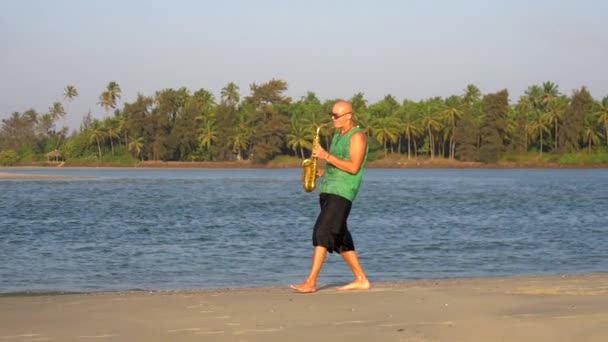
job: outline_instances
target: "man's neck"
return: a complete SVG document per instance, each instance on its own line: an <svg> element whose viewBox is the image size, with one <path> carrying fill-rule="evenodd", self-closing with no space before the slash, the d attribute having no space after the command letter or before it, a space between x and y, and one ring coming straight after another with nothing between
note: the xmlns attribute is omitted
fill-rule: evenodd
<svg viewBox="0 0 608 342"><path fill-rule="evenodd" d="M351 122L344 126L340 129L340 134L343 135L346 133L355 126L354 122L351 121Z"/></svg>

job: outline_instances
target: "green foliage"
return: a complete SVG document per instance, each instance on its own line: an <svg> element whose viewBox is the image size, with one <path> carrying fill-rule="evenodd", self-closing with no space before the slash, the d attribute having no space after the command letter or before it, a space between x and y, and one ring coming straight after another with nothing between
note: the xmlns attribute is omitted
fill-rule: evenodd
<svg viewBox="0 0 608 342"><path fill-rule="evenodd" d="M380 158L384 155L383 147L377 140L373 138L368 136L368 141L367 139L368 146L368 150L367 161L372 161L376 160Z"/></svg>
<svg viewBox="0 0 608 342"><path fill-rule="evenodd" d="M477 143L478 139L478 129L475 124L468 108L464 113L460 121L457 122L455 132L456 140L455 155L457 159L464 161L474 161L478 159Z"/></svg>
<svg viewBox="0 0 608 342"><path fill-rule="evenodd" d="M269 162L271 164L297 164L301 163L302 160L299 158L294 156L284 155L278 155Z"/></svg>
<svg viewBox="0 0 608 342"><path fill-rule="evenodd" d="M19 161L24 163L33 162L45 161L46 157L38 151L35 147L30 145L26 145L21 148L18 152L19 157Z"/></svg>
<svg viewBox="0 0 608 342"><path fill-rule="evenodd" d="M430 152L430 141L429 143L430 138L429 137L425 137L423 141L423 144L418 148L418 152L419 152L422 154L426 154Z"/></svg>
<svg viewBox="0 0 608 342"><path fill-rule="evenodd" d="M81 166L94 165L98 165L99 162L98 157L95 153L90 155L82 156L66 160L66 165L69 166Z"/></svg>
<svg viewBox="0 0 608 342"><path fill-rule="evenodd" d="M13 150L7 150L3 151L0 151L0 165L3 166L12 166L16 164L19 160L19 156L17 152Z"/></svg>
<svg viewBox="0 0 608 342"><path fill-rule="evenodd" d="M241 96L239 87L231 81L221 90L218 103L210 91L202 89L192 92L185 88L160 90L151 96L138 95L135 101L117 109L122 92L117 82L110 82L99 97L99 104L107 113L99 120L99 113L88 113L79 131L67 138L67 131L59 128L56 121L67 114L70 102L79 95L74 85L64 88L64 102L51 103L47 112L40 114L33 110L13 114L3 119L0 128L0 150L15 150L21 162L46 161L45 153L58 148L68 163L128 165L140 160L222 161L239 160L252 160L258 163L309 156L314 127L331 123L327 114L337 99L320 100L314 92L308 92L296 102L286 96L287 82L273 79L265 83L250 85L250 96ZM462 160L542 162L563 161L572 164L603 161L599 147L608 145L608 97L601 101L595 101L584 87L568 97L561 94L557 85L549 81L530 86L514 105L509 106L507 90L484 96L476 85L468 85L461 95L431 98L418 101L404 100L400 103L394 96L388 95L374 103L369 103L360 92L351 97L355 123L367 131L369 152L368 161L386 156L397 158L406 152L408 160L427 153L429 158L445 158ZM335 130L329 124L321 129L321 145L327 146Z"/></svg>
<svg viewBox="0 0 608 342"><path fill-rule="evenodd" d="M117 101L121 98L121 89L117 82L113 81L108 83L105 91L103 91L99 97L98 105L102 106L107 113L111 109L116 108Z"/></svg>
<svg viewBox="0 0 608 342"><path fill-rule="evenodd" d="M116 153L114 156L110 155L105 155L103 159L103 164L105 165L120 166L131 166L135 165L140 161L129 153L123 153L125 152L121 153Z"/></svg>
<svg viewBox="0 0 608 342"><path fill-rule="evenodd" d="M596 164L608 164L608 149L605 148L601 149L597 148L592 151L592 153L584 152L568 153L564 154L559 158L559 162L563 164L570 165Z"/></svg>
<svg viewBox="0 0 608 342"><path fill-rule="evenodd" d="M288 117L280 111L282 105L288 105L291 99L282 95L287 89L287 82L276 80L272 80L259 86L254 83L251 87L252 95L246 98L246 102L249 102L254 110L251 121L254 133L251 139L252 147L251 152L253 160L257 163L266 163L280 153L281 149L285 144L286 136L289 131L290 126Z"/></svg>
<svg viewBox="0 0 608 342"><path fill-rule="evenodd" d="M483 162L497 162L500 158L505 149L506 123L506 119L508 107L508 94L507 90L503 90L495 94L489 94L484 97L483 102L483 107L486 114L480 130L481 140L481 146L479 150L479 160Z"/></svg>
<svg viewBox="0 0 608 342"><path fill-rule="evenodd" d="M527 132L526 132L528 121L528 113L531 109L530 105L526 97L522 97L519 102L514 108L513 112L514 119L513 117L514 125L513 130L511 133L512 138L511 141L510 149L516 152L521 153L526 152L527 148Z"/></svg>
<svg viewBox="0 0 608 342"><path fill-rule="evenodd" d="M540 163L557 162L557 160L560 157L552 154L540 154L536 151L532 151L528 152L522 152L524 153L513 152L505 153L499 161L500 162L510 162L528 164Z"/></svg>
<svg viewBox="0 0 608 342"><path fill-rule="evenodd" d="M593 100L590 94L584 86L581 89L574 92L571 103L567 108L564 114L563 122L563 126L560 132L559 139L559 144L563 152L571 153L577 151L579 148L579 139L582 134L584 127L584 119L587 113L588 113L592 110Z"/></svg>
<svg viewBox="0 0 608 342"><path fill-rule="evenodd" d="M112 166L135 166L140 161L128 151L124 146L116 148L114 155L108 154L103 155L103 159L100 161L95 148L90 148L83 154L69 158L66 157L66 165L71 166L93 165L97 165Z"/></svg>
<svg viewBox="0 0 608 342"><path fill-rule="evenodd" d="M96 156L96 151L93 145L89 144L88 137L84 134L80 133L69 138L62 146L59 150L62 154L66 160L75 159L86 157L91 155Z"/></svg>

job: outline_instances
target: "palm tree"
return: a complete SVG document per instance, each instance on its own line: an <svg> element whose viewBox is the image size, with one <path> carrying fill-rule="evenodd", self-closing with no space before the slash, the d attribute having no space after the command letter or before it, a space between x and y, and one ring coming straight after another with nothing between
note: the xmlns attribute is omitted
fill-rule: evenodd
<svg viewBox="0 0 608 342"><path fill-rule="evenodd" d="M137 157L141 160L143 161L143 158L141 154L144 145L144 141L143 137L139 137L135 139L132 139L128 146L128 148L131 152L135 152Z"/></svg>
<svg viewBox="0 0 608 342"><path fill-rule="evenodd" d="M239 88L234 82L229 82L221 91L221 99L227 103L234 106L235 105L239 103L240 99Z"/></svg>
<svg viewBox="0 0 608 342"><path fill-rule="evenodd" d="M356 117L354 118L359 126L363 128L365 131L370 132L373 130L374 121L375 121L373 116L370 111L364 111L366 112L361 112L357 113Z"/></svg>
<svg viewBox="0 0 608 342"><path fill-rule="evenodd" d="M121 98L121 89L117 82L113 81L111 81L107 86L107 90L109 93L112 100L113 108L117 107L116 106L117 101Z"/></svg>
<svg viewBox="0 0 608 342"><path fill-rule="evenodd" d="M65 118L66 113L63 106L60 102L54 102L52 106L49 109L50 124L49 128L52 127L55 131L55 121L60 118ZM62 142L62 137L64 137L67 130L64 124L60 134L54 134L56 138L56 149L60 146Z"/></svg>
<svg viewBox="0 0 608 342"><path fill-rule="evenodd" d="M545 114L548 121L553 123L554 129L554 149L558 149L558 132L559 122L568 105L568 101L567 97L563 96L548 99L545 106L546 110Z"/></svg>
<svg viewBox="0 0 608 342"><path fill-rule="evenodd" d="M422 117L422 126L427 132L429 136L429 143L431 159L434 159L435 153L435 149L434 132L438 132L441 127L441 123L438 119L434 110L432 100L428 102L422 103L423 116Z"/></svg>
<svg viewBox="0 0 608 342"><path fill-rule="evenodd" d="M312 149L312 142L313 136L312 127L304 124L293 116L291 120L291 132L287 134L287 144L297 155L297 150L299 149L301 158L304 159L304 148Z"/></svg>
<svg viewBox="0 0 608 342"><path fill-rule="evenodd" d="M543 90L540 86L536 85L532 85L525 91L525 95L527 96L529 101L533 106L536 109L541 109L542 105L543 97Z"/></svg>
<svg viewBox="0 0 608 342"><path fill-rule="evenodd" d="M382 100L374 104L367 109L367 113L358 116L358 121L369 129L370 133L375 137L377 141L383 145L385 152L385 156L388 156L388 145L391 144L391 153L394 149L394 145L399 139L399 134L398 115L400 112L400 105L391 94L385 96Z"/></svg>
<svg viewBox="0 0 608 342"><path fill-rule="evenodd" d="M517 122L515 113L516 113L514 108L513 107L509 107L508 112L508 114L505 121L506 125L505 131L507 132L506 137L510 145L511 144L512 145L514 141L515 134L517 129Z"/></svg>
<svg viewBox="0 0 608 342"><path fill-rule="evenodd" d="M100 161L102 159L101 142L102 141L104 140L105 136L105 132L99 121L95 120L92 125L88 133L88 138L90 143L96 142L98 149L99 157Z"/></svg>
<svg viewBox="0 0 608 342"><path fill-rule="evenodd" d="M315 93L309 91L306 95L302 97L300 101L297 103L292 116L298 116L298 120L303 124L308 126L312 129L319 126L323 126L331 120L327 112L323 110L323 106ZM321 131L325 133L326 129Z"/></svg>
<svg viewBox="0 0 608 342"><path fill-rule="evenodd" d="M536 99L538 108L540 108L544 111L549 122L553 123L555 135L554 138L554 148L558 149L558 122L561 117L561 112L566 109L562 107L562 102L556 103L556 101L560 95L557 85L550 81L547 81L542 83L540 97ZM538 96L536 88L534 90L534 96Z"/></svg>
<svg viewBox="0 0 608 342"><path fill-rule="evenodd" d="M454 137L455 127L456 121L460 119L463 113L460 107L460 102L458 97L452 96L446 100L441 113L442 118L447 124L450 129L449 140L449 159L454 159L455 149L456 142Z"/></svg>
<svg viewBox="0 0 608 342"><path fill-rule="evenodd" d="M243 151L247 151L251 143L252 133L254 129L250 119L254 111L253 107L247 101L243 101L241 107L240 105L237 111L237 122L232 133L228 138L228 140L232 148L233 153L235 153L237 160L243 160L244 156ZM196 120L204 123L209 120L214 120L215 116L212 114L206 115L204 114L197 117Z"/></svg>
<svg viewBox="0 0 608 342"><path fill-rule="evenodd" d="M543 132L549 133L550 130L547 124L547 117L540 112L541 111L536 111L536 114L529 126L530 136L539 137L540 147L540 156L543 152Z"/></svg>
<svg viewBox="0 0 608 342"><path fill-rule="evenodd" d="M107 118L104 122L105 133L107 138L109 139L111 146L112 156L114 156L114 151L113 140L119 138L120 136L119 121L114 118Z"/></svg>
<svg viewBox="0 0 608 342"><path fill-rule="evenodd" d="M416 138L421 137L422 131L418 125L418 122L412 118L412 115L408 115L402 122L402 131L406 136L408 143L408 160L412 159L411 158L411 149L412 141L414 144L414 149L416 149Z"/></svg>
<svg viewBox="0 0 608 342"><path fill-rule="evenodd" d="M243 156L242 151L247 149L249 146L251 133L251 129L246 122L240 122L237 126L236 132L232 138L232 146L233 150L237 155L237 160L242 160Z"/></svg>
<svg viewBox="0 0 608 342"><path fill-rule="evenodd" d="M63 106L60 102L54 102L52 106L49 109L49 114L50 114L53 121L54 121L60 118L64 118L66 114L66 112Z"/></svg>
<svg viewBox="0 0 608 342"><path fill-rule="evenodd" d="M106 110L106 116L112 106L111 98L108 92L107 91L103 91L105 92L102 92L99 98L99 102L97 104L104 108L105 112Z"/></svg>
<svg viewBox="0 0 608 342"><path fill-rule="evenodd" d="M64 98L68 100L69 101L71 101L79 95L78 91L75 86L71 85L67 85L64 90Z"/></svg>
<svg viewBox="0 0 608 342"><path fill-rule="evenodd" d="M357 92L350 100L353 109L353 113L360 114L367 111L367 101L364 97L364 93L360 92Z"/></svg>
<svg viewBox="0 0 608 342"><path fill-rule="evenodd" d="M387 116L394 116L394 115L398 109L399 109L400 105L393 95L389 94L384 97L382 101L385 105L387 110L385 114Z"/></svg>
<svg viewBox="0 0 608 342"><path fill-rule="evenodd" d="M596 116L597 114L598 120L597 118L598 123L602 125L605 130L606 145L608 146L608 96L607 96L602 99L602 100L598 107L598 109L595 113Z"/></svg>
<svg viewBox="0 0 608 342"><path fill-rule="evenodd" d="M528 151L528 137L529 127L528 119L530 116L530 114L533 110L532 104L527 96L520 96L519 102L515 106L515 110L518 114L522 122L518 122L519 127L517 128L522 129L523 127L524 141L524 151Z"/></svg>
<svg viewBox="0 0 608 342"><path fill-rule="evenodd" d="M585 123L582 135L583 140L587 142L588 146L588 153L591 154L591 149L593 144L599 144L599 143L601 139L601 133L597 132L593 124L585 120Z"/></svg>
<svg viewBox="0 0 608 342"><path fill-rule="evenodd" d="M466 106L470 106L481 98L481 92L479 88L473 84L470 84L465 88L463 98L463 102Z"/></svg>
<svg viewBox="0 0 608 342"><path fill-rule="evenodd" d="M66 114L69 114L69 110L71 102L79 95L78 91L75 86L71 85L67 85L64 90L64 97L67 101L67 107ZM65 123L64 121L64 125L65 127Z"/></svg>
<svg viewBox="0 0 608 342"><path fill-rule="evenodd" d="M119 85L114 81L112 81L107 85L106 90L101 93L98 104L104 108L107 114L110 108L115 108L118 100L121 98L121 89Z"/></svg>
<svg viewBox="0 0 608 342"><path fill-rule="evenodd" d="M199 143L201 148L205 149L211 153L210 149L218 139L218 131L214 120L210 119L206 119L208 120L204 120L203 124L200 130L199 139Z"/></svg>
<svg viewBox="0 0 608 342"><path fill-rule="evenodd" d="M373 121L372 135L374 136L379 143L383 145L386 158L388 155L388 144L391 143L393 144L397 142L399 133L398 123L394 117L381 117L374 120Z"/></svg>
<svg viewBox="0 0 608 342"><path fill-rule="evenodd" d="M542 92L541 101L540 103L546 108L549 104L553 102L553 100L559 97L560 93L558 89L558 86L552 82L548 81L547 81L542 84Z"/></svg>
<svg viewBox="0 0 608 342"><path fill-rule="evenodd" d="M124 110L116 119L118 123L118 131L124 133L124 145L126 146L129 144L128 137L127 127L128 121L125 115ZM119 138L119 142L120 144L120 140Z"/></svg>

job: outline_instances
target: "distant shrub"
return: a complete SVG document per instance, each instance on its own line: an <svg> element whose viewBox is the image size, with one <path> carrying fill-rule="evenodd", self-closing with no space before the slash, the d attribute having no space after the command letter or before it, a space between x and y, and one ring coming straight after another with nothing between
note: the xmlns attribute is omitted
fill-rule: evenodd
<svg viewBox="0 0 608 342"><path fill-rule="evenodd" d="M549 153L548 155L547 153L547 158L546 160L547 162L556 163L561 159L561 155L554 153Z"/></svg>
<svg viewBox="0 0 608 342"><path fill-rule="evenodd" d="M273 163L297 163L301 162L301 159L297 157L286 155L278 155L270 162Z"/></svg>
<svg viewBox="0 0 608 342"><path fill-rule="evenodd" d="M116 166L132 166L138 163L139 161L138 159L127 153L123 153L125 154L117 154L113 156L111 155L104 155L103 158L103 164L111 165Z"/></svg>
<svg viewBox="0 0 608 342"><path fill-rule="evenodd" d="M1 151L0 154L0 165L3 166L12 166L16 164L19 160L19 156L18 156L17 152L16 152L12 150L7 150L5 151Z"/></svg>
<svg viewBox="0 0 608 342"><path fill-rule="evenodd" d="M518 156L516 154L512 153L507 153L509 154L505 154L499 161L500 162L518 162L519 160Z"/></svg>
<svg viewBox="0 0 608 342"><path fill-rule="evenodd" d="M60 149L61 153L67 159L65 160L74 159L85 158L91 155L96 156L98 152L97 151L97 147L89 143L84 134L81 134L76 136L68 138L67 140Z"/></svg>
<svg viewBox="0 0 608 342"><path fill-rule="evenodd" d="M36 151L34 147L30 145L28 145L21 148L18 152L19 158L19 162L23 162L28 163L35 162L46 161L46 157L45 155L41 153Z"/></svg>
<svg viewBox="0 0 608 342"><path fill-rule="evenodd" d="M604 164L608 163L608 151L604 148L597 148L593 149L591 153L585 151L581 151L574 153L568 153L561 156L559 162L563 164L570 164L574 165L579 164Z"/></svg>
<svg viewBox="0 0 608 342"><path fill-rule="evenodd" d="M540 163L556 161L560 157L558 156L552 155L548 153L544 153L542 156L538 151L530 151L528 152L512 152L504 154L499 161L502 162L532 163Z"/></svg>

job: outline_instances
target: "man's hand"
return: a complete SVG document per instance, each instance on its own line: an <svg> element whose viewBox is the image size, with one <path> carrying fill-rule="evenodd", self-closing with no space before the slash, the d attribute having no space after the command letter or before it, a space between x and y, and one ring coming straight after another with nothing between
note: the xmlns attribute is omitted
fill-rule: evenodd
<svg viewBox="0 0 608 342"><path fill-rule="evenodd" d="M327 160L329 154L324 148L319 145L319 146L314 147L312 151L312 157L315 157L320 159Z"/></svg>
<svg viewBox="0 0 608 342"><path fill-rule="evenodd" d="M324 173L324 170L322 169L318 169L317 172L317 177L322 177Z"/></svg>

